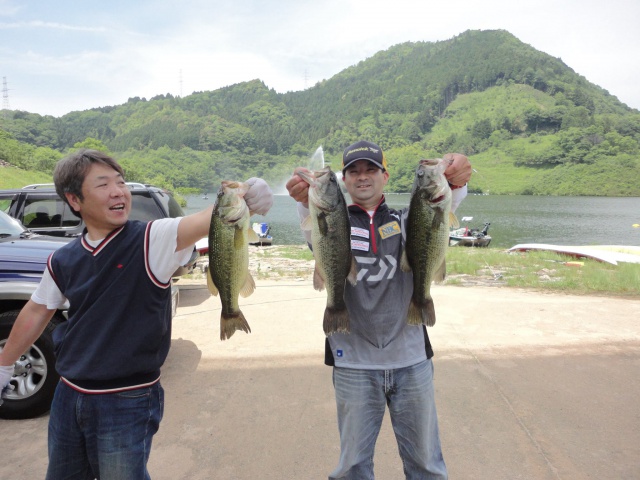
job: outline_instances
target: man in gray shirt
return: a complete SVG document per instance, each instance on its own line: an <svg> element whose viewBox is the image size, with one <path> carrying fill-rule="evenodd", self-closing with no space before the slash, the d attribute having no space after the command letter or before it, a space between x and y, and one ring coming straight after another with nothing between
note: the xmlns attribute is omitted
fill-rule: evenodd
<svg viewBox="0 0 640 480"><path fill-rule="evenodd" d="M384 153L375 143L360 141L346 148L343 157L343 182L353 202L349 207L352 251L358 266L358 281L355 286L345 285L345 298L350 318L351 333L335 333L326 338L325 363L334 367L333 372L341 446L340 462L328 479L372 479L374 450L387 404L407 479L447 479L447 472L440 445L433 382L432 350L426 328L420 325L408 325L406 319L413 288L412 274L403 272L399 267L406 236L406 220L408 209L394 210L386 205L383 191L389 179ZM466 186L471 174L471 166L466 157L459 154L446 154L445 158L450 164L445 173L453 192L452 211L466 195ZM291 197L297 201L301 221L308 215L308 184L295 171L286 186Z"/></svg>

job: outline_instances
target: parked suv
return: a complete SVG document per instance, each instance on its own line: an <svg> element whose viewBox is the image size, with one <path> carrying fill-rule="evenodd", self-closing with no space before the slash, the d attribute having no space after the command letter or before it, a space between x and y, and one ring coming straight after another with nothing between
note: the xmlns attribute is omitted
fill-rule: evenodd
<svg viewBox="0 0 640 480"><path fill-rule="evenodd" d="M26 229L15 219L0 211L0 351L4 347L10 331L21 309L35 290L45 269L48 256L54 251L69 242L71 238L49 237L33 234ZM65 321L64 309L55 313L50 323L36 342L27 349L14 366L14 375L10 383L13 390L8 392L0 409L0 418L26 418L39 415L48 410L59 377L54 368L55 358L51 333L58 323Z"/></svg>
<svg viewBox="0 0 640 480"><path fill-rule="evenodd" d="M17 219L32 232L44 235L67 237L74 237L80 235L84 228L84 222L78 217L73 214L70 208L57 194L53 184L36 184L26 186L21 189L5 190L0 190L0 210ZM132 197L131 212L129 218L146 222L160 218L185 216L183 210L171 194L160 188L139 183L128 182ZM198 258L198 254L195 250L187 264L176 271L173 275L174 279L192 271Z"/></svg>

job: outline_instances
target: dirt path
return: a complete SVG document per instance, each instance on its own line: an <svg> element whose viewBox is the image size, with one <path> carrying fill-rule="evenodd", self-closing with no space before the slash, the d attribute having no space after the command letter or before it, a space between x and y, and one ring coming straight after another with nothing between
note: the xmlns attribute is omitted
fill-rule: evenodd
<svg viewBox="0 0 640 480"><path fill-rule="evenodd" d="M435 349L436 391L443 448L451 479L549 479L636 478L640 468L640 382L640 302L613 298L548 294L504 288L435 286L433 290L439 321L429 332ZM338 456L338 439L330 368L322 366L324 337L320 326L326 295L314 291L308 279L293 277L282 281L258 280L256 293L240 302L253 333L237 333L227 342L219 341L219 300L209 295L202 280L181 281L180 307L174 322L172 350L163 370L163 383L166 393L165 419L154 441L149 467L153 479L323 479L334 466ZM3 448L0 479L43 478L46 467L46 416L28 421L0 421ZM375 461L377 478L384 480L404 478L388 416L377 444Z"/></svg>

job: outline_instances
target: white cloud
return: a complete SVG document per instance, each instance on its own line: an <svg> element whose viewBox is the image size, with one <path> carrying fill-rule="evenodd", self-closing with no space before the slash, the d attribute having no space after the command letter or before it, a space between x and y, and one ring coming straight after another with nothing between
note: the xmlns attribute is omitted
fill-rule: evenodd
<svg viewBox="0 0 640 480"><path fill-rule="evenodd" d="M7 41L0 45L0 74L8 78L12 108L59 115L69 111L122 103L132 96L149 97L166 93L187 95L194 91L211 90L231 84L258 78L279 92L301 89L312 85L391 46L408 41L437 41L449 39L469 29L505 29L534 48L561 59L577 72L634 107L640 108L640 93L636 87L640 64L635 59L640 34L635 24L640 15L640 3L635 0L610 0L604 8L598 0L540 0L534 4L500 0L450 0L446 2L415 2L411 0L327 0L285 0L271 5L259 0L184 1L178 4L165 0L119 0L87 6L69 0L17 2L1 0L0 29Z"/></svg>
<svg viewBox="0 0 640 480"><path fill-rule="evenodd" d="M34 21L27 22L22 22L6 23L0 22L0 29L41 29L62 30L66 30L84 32L105 32L106 28L68 25L54 22Z"/></svg>

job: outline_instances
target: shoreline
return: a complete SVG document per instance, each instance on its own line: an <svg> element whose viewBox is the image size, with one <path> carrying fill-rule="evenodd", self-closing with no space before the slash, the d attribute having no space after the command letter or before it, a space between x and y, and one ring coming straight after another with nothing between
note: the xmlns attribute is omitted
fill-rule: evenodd
<svg viewBox="0 0 640 480"><path fill-rule="evenodd" d="M449 252L458 262L460 256L471 264L472 259L478 266L473 273L456 273L456 262L447 262L452 268L448 270L447 276L442 286L505 288L526 290L544 294L548 293L618 298L635 300L640 299L640 266L633 265L639 272L636 276L638 285L630 291L619 292L591 290L582 286L560 289L555 284L559 275L591 275L590 270L596 270L595 275L603 272L617 274L621 268L589 260L586 268L583 263L569 257L564 257L564 261L539 259L539 255L530 255L512 252L502 258L501 253L508 254L507 249L497 248L465 248L459 247ZM266 281L281 282L312 283L315 262L310 256L307 244L292 245L249 246L249 269L256 282ZM513 284L522 271L506 264L514 261L532 266L534 270L535 285L528 285ZM204 272L208 264L208 258L202 255L198 260L198 265L193 274L180 280L178 284L198 283L205 280ZM541 261L543 266L539 268L535 268ZM494 261L494 255L499 255L498 259ZM481 258L475 259L478 254Z"/></svg>

